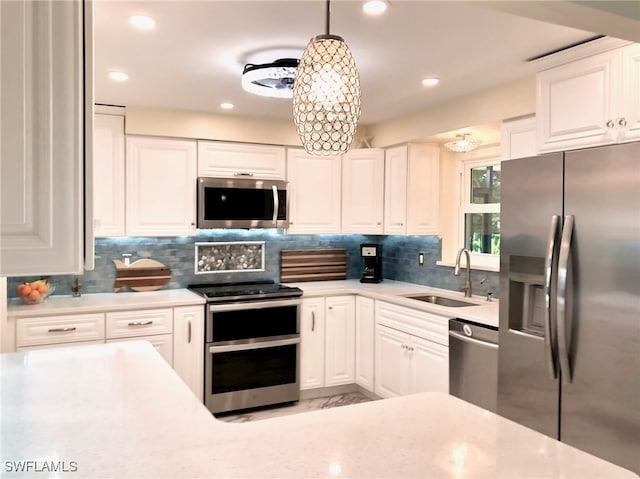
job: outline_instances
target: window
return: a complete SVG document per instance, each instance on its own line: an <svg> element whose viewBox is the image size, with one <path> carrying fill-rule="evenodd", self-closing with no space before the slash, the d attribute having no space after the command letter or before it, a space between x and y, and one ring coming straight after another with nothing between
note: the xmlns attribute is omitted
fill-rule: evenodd
<svg viewBox="0 0 640 479"><path fill-rule="evenodd" d="M500 241L500 195L501 177L500 162L499 158L482 158L484 159L460 160L461 168L460 175L462 179L461 197L459 213L459 227L458 242L460 247L465 246L472 254L471 265L499 267Z"/></svg>

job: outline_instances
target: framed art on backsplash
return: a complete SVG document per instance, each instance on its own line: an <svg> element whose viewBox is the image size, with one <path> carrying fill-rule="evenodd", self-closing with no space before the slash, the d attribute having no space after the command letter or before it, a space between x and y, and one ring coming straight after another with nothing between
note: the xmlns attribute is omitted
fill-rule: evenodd
<svg viewBox="0 0 640 479"><path fill-rule="evenodd" d="M234 272L256 272L265 271L265 241L260 242L201 242L195 243L194 270L195 274L225 273Z"/></svg>

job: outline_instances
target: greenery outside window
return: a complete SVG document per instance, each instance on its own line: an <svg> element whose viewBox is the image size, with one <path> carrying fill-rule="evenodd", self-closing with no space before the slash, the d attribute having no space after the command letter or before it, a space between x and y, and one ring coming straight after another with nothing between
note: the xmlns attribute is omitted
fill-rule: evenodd
<svg viewBox="0 0 640 479"><path fill-rule="evenodd" d="M488 266L499 267L500 241L500 197L501 175L499 158L491 159L484 158L482 159L461 161L462 170L460 174L462 181L459 222L459 235L460 247L465 246L472 254L471 262L472 266Z"/></svg>

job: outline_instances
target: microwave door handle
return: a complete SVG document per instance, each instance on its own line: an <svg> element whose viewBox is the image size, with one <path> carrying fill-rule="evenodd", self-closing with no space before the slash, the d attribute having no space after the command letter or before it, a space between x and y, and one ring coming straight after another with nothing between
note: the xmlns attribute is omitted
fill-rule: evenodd
<svg viewBox="0 0 640 479"><path fill-rule="evenodd" d="M545 354L548 372L551 379L557 379L557 342L555 330L552 326L552 299L553 277L556 272L557 263L558 237L558 229L560 218L558 215L552 215L551 222L547 242L547 248L545 258L544 291L545 305L544 328L544 344Z"/></svg>
<svg viewBox="0 0 640 479"><path fill-rule="evenodd" d="M568 270L571 251L571 247L574 225L574 215L565 216L560 248L558 264L557 308L557 333L560 368L563 380L566 385L572 383L572 375L569 357L569 343L570 339L569 322L567 319L567 287L569 271Z"/></svg>
<svg viewBox="0 0 640 479"><path fill-rule="evenodd" d="M272 221L273 225L276 225L277 223L279 208L279 203L278 190L276 185L272 185L273 199L273 207L274 205L273 212L273 217Z"/></svg>

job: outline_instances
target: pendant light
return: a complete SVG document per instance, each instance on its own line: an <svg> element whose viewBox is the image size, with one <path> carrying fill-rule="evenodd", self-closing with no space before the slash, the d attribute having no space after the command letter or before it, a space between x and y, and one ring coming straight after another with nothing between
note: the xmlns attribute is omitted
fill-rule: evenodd
<svg viewBox="0 0 640 479"><path fill-rule="evenodd" d="M295 77L293 92L293 116L297 132L307 153L315 155L338 155L348 150L354 138L360 115L360 86L359 75L352 55L342 37L330 34L330 0L326 0L326 34L313 37L302 54Z"/></svg>

